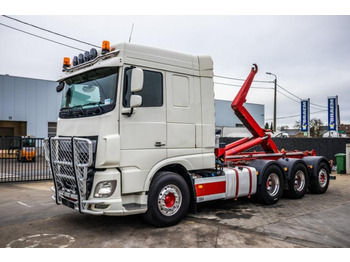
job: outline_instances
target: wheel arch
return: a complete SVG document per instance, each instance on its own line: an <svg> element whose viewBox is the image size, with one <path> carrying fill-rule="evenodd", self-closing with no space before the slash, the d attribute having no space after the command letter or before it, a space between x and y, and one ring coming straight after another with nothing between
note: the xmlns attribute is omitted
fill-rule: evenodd
<svg viewBox="0 0 350 262"><path fill-rule="evenodd" d="M281 166L283 170L283 174L284 173L286 178L289 179L292 174L292 171L297 164L302 164L308 171L308 168L306 162L301 159L287 158L281 158L276 161L281 165ZM287 168L287 170L284 169Z"/></svg>
<svg viewBox="0 0 350 262"><path fill-rule="evenodd" d="M171 163L167 163L163 165L159 165L158 168L155 168L151 170L145 182L145 191L148 192L151 185L153 181L155 181L159 176L163 175L167 172L172 172L177 174L182 177L185 181L189 189L190 195L190 210L188 211L194 211L195 213L196 207L196 193L194 183L188 171L189 166L183 163L173 162Z"/></svg>
<svg viewBox="0 0 350 262"><path fill-rule="evenodd" d="M258 173L257 180L257 184L258 186L261 185L262 181L262 175L268 167L275 165L277 167L278 167L283 175L285 174L283 169L281 165L277 161L273 160L269 160L257 159L259 160L254 160L250 162L249 166L250 166L254 167L257 171Z"/></svg>
<svg viewBox="0 0 350 262"><path fill-rule="evenodd" d="M323 156L307 156L309 157L304 157L302 160L306 163L308 172L310 177L316 177L318 168L322 162L323 163L326 164L326 165L328 169L329 173L331 173L331 167L327 159Z"/></svg>

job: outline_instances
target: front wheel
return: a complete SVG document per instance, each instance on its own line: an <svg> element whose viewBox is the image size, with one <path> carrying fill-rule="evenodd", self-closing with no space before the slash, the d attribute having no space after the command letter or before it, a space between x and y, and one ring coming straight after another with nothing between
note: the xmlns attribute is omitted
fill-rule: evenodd
<svg viewBox="0 0 350 262"><path fill-rule="evenodd" d="M190 197L189 189L185 180L179 175L175 173L171 172L160 172L152 183L149 191L148 198L148 209L144 216L145 219L150 223L156 226L161 227L171 226L176 224L185 216L187 212L189 207Z"/></svg>
<svg viewBox="0 0 350 262"><path fill-rule="evenodd" d="M318 168L317 171L316 176L311 178L310 179L309 191L312 193L317 194L322 194L326 192L328 188L329 183L329 179L330 173L328 168L326 164L325 163L321 163Z"/></svg>
<svg viewBox="0 0 350 262"><path fill-rule="evenodd" d="M267 168L263 174L261 174L262 176L261 184L258 186L256 195L255 196L258 201L263 204L270 205L277 203L278 201L281 197L283 192L284 180L283 174L281 170L278 166L274 165L272 165Z"/></svg>

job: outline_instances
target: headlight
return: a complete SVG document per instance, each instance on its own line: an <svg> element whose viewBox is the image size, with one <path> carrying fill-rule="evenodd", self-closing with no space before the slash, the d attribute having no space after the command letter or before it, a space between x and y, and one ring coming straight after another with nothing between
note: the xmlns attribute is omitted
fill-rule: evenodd
<svg viewBox="0 0 350 262"><path fill-rule="evenodd" d="M117 183L116 179L111 181L107 181L99 182L96 186L94 196L96 198L104 198L109 197L114 193Z"/></svg>

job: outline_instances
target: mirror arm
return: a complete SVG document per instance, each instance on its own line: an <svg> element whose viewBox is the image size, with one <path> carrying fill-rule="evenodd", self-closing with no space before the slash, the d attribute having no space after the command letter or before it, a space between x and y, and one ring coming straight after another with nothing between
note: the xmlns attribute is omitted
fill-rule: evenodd
<svg viewBox="0 0 350 262"><path fill-rule="evenodd" d="M132 113L133 115L134 108L130 108L130 111L128 112L122 112L122 115L124 115L128 117L131 117Z"/></svg>

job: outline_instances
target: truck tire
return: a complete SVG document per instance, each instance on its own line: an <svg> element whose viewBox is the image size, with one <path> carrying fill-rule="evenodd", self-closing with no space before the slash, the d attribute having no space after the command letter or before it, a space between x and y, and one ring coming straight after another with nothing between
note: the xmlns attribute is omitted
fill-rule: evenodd
<svg viewBox="0 0 350 262"><path fill-rule="evenodd" d="M318 166L316 176L310 178L310 180L309 191L314 194L322 194L326 192L328 188L329 182L329 178L330 172L326 164L324 163L322 163Z"/></svg>
<svg viewBox="0 0 350 262"><path fill-rule="evenodd" d="M299 164L296 164L291 173L291 175L287 182L288 182L288 190L286 191L286 195L291 198L296 199L300 199L305 195L308 188L308 181L309 183L308 177L308 173L307 168L301 163L297 163Z"/></svg>
<svg viewBox="0 0 350 262"><path fill-rule="evenodd" d="M278 166L274 165L270 165L265 171L262 175L262 177L261 184L258 186L256 196L255 194L255 199L262 204L269 205L276 204L281 197L283 192L284 183L284 179L282 171Z"/></svg>
<svg viewBox="0 0 350 262"><path fill-rule="evenodd" d="M188 210L190 201L190 195L188 186L185 180L179 175L175 173L171 172L159 172L156 178L151 184L148 196L148 209L144 216L145 220L150 223L158 227L172 226L178 223L186 214Z"/></svg>

